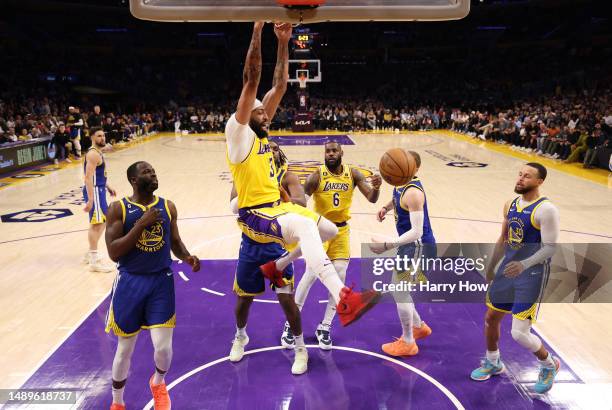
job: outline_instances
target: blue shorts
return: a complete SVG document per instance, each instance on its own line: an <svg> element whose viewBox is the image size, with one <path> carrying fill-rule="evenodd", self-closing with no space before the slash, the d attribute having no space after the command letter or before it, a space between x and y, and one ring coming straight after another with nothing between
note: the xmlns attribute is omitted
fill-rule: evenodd
<svg viewBox="0 0 612 410"><path fill-rule="evenodd" d="M416 241L416 242L403 245L398 248L397 255L402 258L405 256L410 259L432 259L437 257L437 246L435 242L429 243L424 243L420 240ZM409 276L414 276L411 280L423 281L427 281L426 275L430 273L427 269L424 271L419 267L418 271L412 275L412 272L396 272L396 280L410 280ZM423 266L421 262L419 266ZM433 267L433 263L429 265Z"/></svg>
<svg viewBox="0 0 612 410"><path fill-rule="evenodd" d="M276 243L261 244L254 241L243 235L239 253L238 264L236 270L233 291L240 296L254 296L263 293L266 285L265 278L261 272L259 266L276 259L287 253L283 247ZM283 277L287 285L293 286L294 282L293 271L293 264L291 264L283 271Z"/></svg>
<svg viewBox="0 0 612 410"><path fill-rule="evenodd" d="M175 313L175 301L174 280L172 270L167 270L160 273L150 274L132 274L120 271L115 280L111 297L111 302L106 321L106 330L107 334L112 329L115 335L119 336L128 337L135 335L142 329L148 329L158 327L175 327L176 318Z"/></svg>
<svg viewBox="0 0 612 410"><path fill-rule="evenodd" d="M506 313L512 313L513 316L523 320L528 320L535 321L537 316L538 306L544 291L548 278L550 270L549 263L536 265L524 271L518 276L514 278L509 278L503 275L504 264L501 265L495 277L488 288L486 304L492 309Z"/></svg>
<svg viewBox="0 0 612 410"><path fill-rule="evenodd" d="M100 224L106 222L106 215L108 208L106 197L106 186L94 186L94 192L93 205L89 213L89 218L90 224ZM85 185L83 188L83 195L85 203L87 203L88 199L87 191Z"/></svg>

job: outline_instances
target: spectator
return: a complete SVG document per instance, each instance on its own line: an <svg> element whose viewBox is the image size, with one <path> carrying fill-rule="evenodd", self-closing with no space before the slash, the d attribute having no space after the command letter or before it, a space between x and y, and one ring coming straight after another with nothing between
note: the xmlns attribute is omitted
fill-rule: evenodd
<svg viewBox="0 0 612 410"><path fill-rule="evenodd" d="M66 129L65 125L61 122L58 129L55 133L53 137L51 142L55 147L56 153L54 161L56 165L60 161L64 160L67 162L71 162L68 156L68 154L71 150L70 136Z"/></svg>
<svg viewBox="0 0 612 410"><path fill-rule="evenodd" d="M583 167L588 169L595 168L594 163L597 157L597 153L600 149L608 147L609 143L609 136L603 133L601 129L601 124L597 124L595 127L595 131L589 137L587 140L587 149L583 163Z"/></svg>

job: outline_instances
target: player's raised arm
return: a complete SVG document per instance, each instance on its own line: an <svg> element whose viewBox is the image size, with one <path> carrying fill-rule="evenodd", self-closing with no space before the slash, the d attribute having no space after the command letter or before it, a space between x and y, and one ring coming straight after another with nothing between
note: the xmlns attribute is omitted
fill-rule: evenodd
<svg viewBox="0 0 612 410"><path fill-rule="evenodd" d="M257 91L260 81L262 68L261 37L264 22L255 22L250 45L247 53L243 75L243 88L239 99L235 116L238 123L245 125L249 124L251 114L256 97Z"/></svg>
<svg viewBox="0 0 612 410"><path fill-rule="evenodd" d="M382 185L382 180L380 176L375 174L371 176L371 184L369 184L364 176L358 169L353 168L351 169L353 180L355 181L355 185L359 188L360 192L367 198L370 203L376 203L379 197L380 189L381 183Z"/></svg>
<svg viewBox="0 0 612 410"><path fill-rule="evenodd" d="M275 24L274 31L278 41L277 58L274 74L272 88L266 94L262 102L267 115L271 120L274 116L279 105L287 89L288 76L288 42L292 34L292 27L290 23L283 23L281 24Z"/></svg>

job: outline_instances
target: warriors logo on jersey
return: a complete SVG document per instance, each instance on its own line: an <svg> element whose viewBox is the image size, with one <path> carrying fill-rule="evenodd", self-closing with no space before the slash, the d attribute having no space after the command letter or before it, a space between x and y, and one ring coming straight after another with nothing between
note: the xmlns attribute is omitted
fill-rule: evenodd
<svg viewBox="0 0 612 410"><path fill-rule="evenodd" d="M164 235L164 230L162 225L158 222L144 229L136 245L137 248L144 252L156 252L162 248L165 244Z"/></svg>

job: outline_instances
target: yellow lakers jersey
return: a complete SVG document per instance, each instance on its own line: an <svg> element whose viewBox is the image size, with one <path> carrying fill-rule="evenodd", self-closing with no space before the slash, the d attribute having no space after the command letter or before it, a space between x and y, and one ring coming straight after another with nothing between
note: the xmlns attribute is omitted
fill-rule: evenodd
<svg viewBox="0 0 612 410"><path fill-rule="evenodd" d="M339 175L334 174L329 171L325 165L320 166L320 180L319 185L313 195L315 212L335 223L347 222L350 218L350 209L352 202L354 187L354 180L353 182L351 167L347 165L343 165L343 172Z"/></svg>
<svg viewBox="0 0 612 410"><path fill-rule="evenodd" d="M276 169L272 153L267 138L254 138L254 142L248 155L241 163L232 164L227 155L227 159L238 196L238 208L251 207L267 203L278 201L280 197L279 184L277 180Z"/></svg>
<svg viewBox="0 0 612 410"><path fill-rule="evenodd" d="M282 185L282 181L288 170L288 164L286 163L276 168L276 177L279 184L280 185Z"/></svg>

